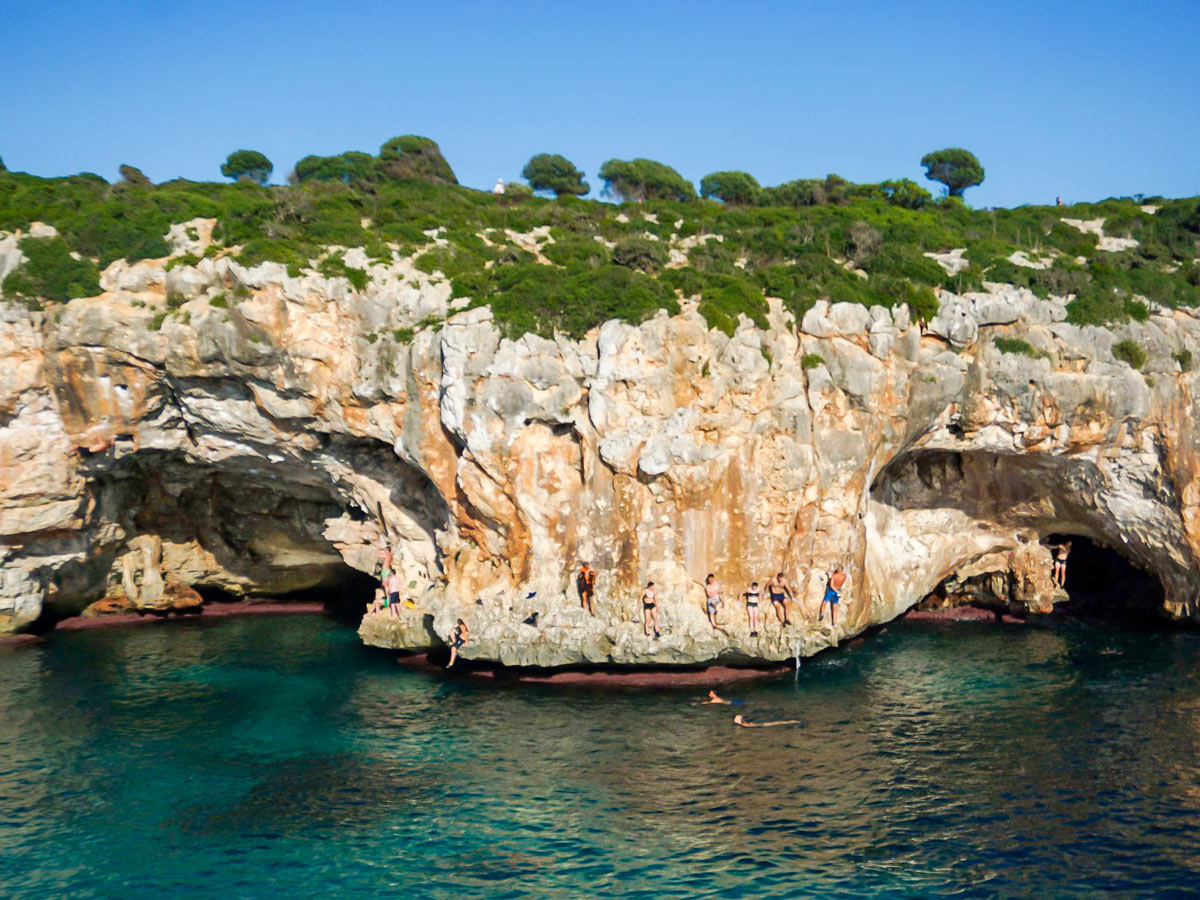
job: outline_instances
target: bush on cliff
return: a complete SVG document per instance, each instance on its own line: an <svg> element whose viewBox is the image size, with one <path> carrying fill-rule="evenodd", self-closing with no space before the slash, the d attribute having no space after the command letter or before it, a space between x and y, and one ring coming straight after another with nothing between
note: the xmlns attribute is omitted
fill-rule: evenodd
<svg viewBox="0 0 1200 900"><path fill-rule="evenodd" d="M42 300L64 302L72 298L94 296L100 293L98 269L90 260L73 258L69 245L60 237L47 238L25 238L18 244L25 260L5 278L0 290L6 297L19 300L31 308L40 309Z"/></svg>
<svg viewBox="0 0 1200 900"><path fill-rule="evenodd" d="M1118 360L1126 363L1135 369L1141 369L1147 361L1147 353L1141 346L1131 339L1124 339L1115 343L1112 348L1113 356Z"/></svg>
<svg viewBox="0 0 1200 900"><path fill-rule="evenodd" d="M239 261L251 265L270 259L299 275L330 255L329 247L361 247L375 261L416 255L418 268L445 273L456 296L483 302L503 294L496 319L538 323L548 331L559 321L576 328L579 311L519 310L514 299L528 290L537 298L542 276L561 279L568 302L584 302L571 292L587 282L583 274L622 270L626 275L607 274L598 283L603 290L631 274L669 306L680 296L699 298L710 321L728 330L739 312L760 319L766 296L777 296L799 317L818 299L890 306L907 303L917 319L936 315L935 289L966 290L993 280L1025 286L1041 295L1074 296L1068 308L1070 321L1098 325L1147 315L1145 299L1164 306L1200 305L1200 269L1193 263L1200 238L1200 200L1161 201L1156 216L1144 215L1134 199L1112 199L1068 208L1040 207L981 211L954 204L897 201L909 187L852 184L835 176L790 184L788 206L768 203L781 190L764 188L755 206L681 199L688 191L623 206L568 197L503 204L489 193L418 178L388 178L376 156L350 153L335 157L308 157L296 167L306 178L293 186L198 183L178 179L158 185L109 184L94 175L47 179L16 173L0 174L0 230L26 229L33 220L55 225L69 248L102 268L113 260L167 256L164 235L172 224L198 217L216 218L214 236L225 248L241 247ZM1143 242L1118 254L1098 250L1096 237L1062 223L1061 218L1109 218ZM924 253L941 252L965 247L969 269L952 277ZM539 266L511 235L547 228L550 236L535 238L548 265ZM1054 262L1046 269L1030 269L1008 261L1017 249ZM678 266L664 268L671 247ZM643 315L644 294L630 308Z"/></svg>
<svg viewBox="0 0 1200 900"><path fill-rule="evenodd" d="M379 155L379 171L385 177L395 179L422 179L435 183L458 184L457 177L444 157L438 144L430 138L412 135L405 135L390 139L382 145Z"/></svg>

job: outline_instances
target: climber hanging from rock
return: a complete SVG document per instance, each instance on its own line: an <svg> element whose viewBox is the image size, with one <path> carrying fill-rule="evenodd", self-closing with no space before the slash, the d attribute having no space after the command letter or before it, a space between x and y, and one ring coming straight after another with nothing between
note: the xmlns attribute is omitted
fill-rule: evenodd
<svg viewBox="0 0 1200 900"><path fill-rule="evenodd" d="M826 572L826 588L820 606L818 616L818 623L822 620L825 606L828 602L830 608L831 626L836 626L836 609L846 585L848 577L839 564L835 564L833 568Z"/></svg>

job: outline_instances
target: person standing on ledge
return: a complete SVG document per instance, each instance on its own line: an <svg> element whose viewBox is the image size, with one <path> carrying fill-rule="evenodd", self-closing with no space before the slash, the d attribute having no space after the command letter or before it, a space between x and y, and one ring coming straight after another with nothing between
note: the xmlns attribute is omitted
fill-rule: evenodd
<svg viewBox="0 0 1200 900"><path fill-rule="evenodd" d="M402 576L396 571L392 571L388 576L384 584L386 595L386 601L385 605L388 609L389 615L395 618L399 618L400 610L400 593L404 585Z"/></svg>
<svg viewBox="0 0 1200 900"><path fill-rule="evenodd" d="M1068 557L1073 543L1070 539L1061 544L1053 544L1049 545L1049 549L1053 551L1054 555L1053 570L1053 581L1061 588L1065 588L1065 581Z"/></svg>
<svg viewBox="0 0 1200 900"><path fill-rule="evenodd" d="M825 606L827 602L830 608L831 626L836 627L836 609L839 602L848 577L839 564L835 565L832 570L826 571L827 583L824 595L819 609L818 622L822 620Z"/></svg>
<svg viewBox="0 0 1200 900"><path fill-rule="evenodd" d="M710 573L707 577L705 582L706 608L707 617L713 629L717 629L716 614L718 605L723 605L722 588L721 584L715 579L715 575Z"/></svg>
<svg viewBox="0 0 1200 900"><path fill-rule="evenodd" d="M767 590L778 619L785 627L790 625L787 606L788 600L794 599L789 585L782 572L779 572L767 582Z"/></svg>
<svg viewBox="0 0 1200 900"><path fill-rule="evenodd" d="M654 630L654 635L656 639L660 637L659 628L659 613L656 594L653 581L649 581L641 596L641 600L643 615L643 630L645 636L649 636L650 621L653 620Z"/></svg>
<svg viewBox="0 0 1200 900"><path fill-rule="evenodd" d="M759 583L755 580L751 585L742 595L746 606L751 637L758 636L759 618Z"/></svg>
<svg viewBox="0 0 1200 900"><path fill-rule="evenodd" d="M594 617L594 607L593 607L596 572L588 563L583 562L577 577L577 585L581 600L581 607L586 609Z"/></svg>
<svg viewBox="0 0 1200 900"><path fill-rule="evenodd" d="M467 627L462 619L457 619L457 623L450 635L450 658L446 668L452 667L457 659L459 649L468 643L469 636Z"/></svg>

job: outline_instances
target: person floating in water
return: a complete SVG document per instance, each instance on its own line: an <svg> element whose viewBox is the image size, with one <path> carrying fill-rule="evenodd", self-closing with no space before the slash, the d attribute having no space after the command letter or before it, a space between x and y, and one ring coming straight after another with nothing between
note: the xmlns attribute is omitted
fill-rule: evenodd
<svg viewBox="0 0 1200 900"><path fill-rule="evenodd" d="M659 627L659 613L656 594L653 581L649 581L641 596L641 600L643 615L643 627L644 635L649 636L650 621L653 620L654 634L655 639L660 638Z"/></svg>
<svg viewBox="0 0 1200 900"><path fill-rule="evenodd" d="M1070 539L1061 544L1055 544L1049 545L1049 549L1053 551L1054 555L1053 570L1053 581L1061 588L1065 588L1065 582L1068 557L1071 551L1072 543Z"/></svg>
<svg viewBox="0 0 1200 900"><path fill-rule="evenodd" d="M577 585L581 600L581 607L586 609L591 615L595 615L593 606L596 575L596 570L590 567L588 563L583 562L577 577Z"/></svg>
<svg viewBox="0 0 1200 900"><path fill-rule="evenodd" d="M789 725L799 725L803 723L799 720L779 720L757 723L746 721L742 715L740 714L734 716L734 724L743 727L769 727Z"/></svg>
<svg viewBox="0 0 1200 900"><path fill-rule="evenodd" d="M754 581L751 585L742 595L744 599L746 607L750 632L750 636L757 636L759 624L759 599L760 595L758 582Z"/></svg>
<svg viewBox="0 0 1200 900"><path fill-rule="evenodd" d="M712 690L709 690L707 699L701 701L701 705L723 705L740 706L744 705L744 701L735 699L729 700L721 697Z"/></svg>
<svg viewBox="0 0 1200 900"><path fill-rule="evenodd" d="M847 575L842 569L840 565L836 565L826 573L827 581L824 595L819 608L818 621L822 620L825 606L828 602L830 608L831 626L836 626L836 609L839 602L847 580Z"/></svg>
<svg viewBox="0 0 1200 900"><path fill-rule="evenodd" d="M779 621L785 626L790 625L787 606L788 600L794 599L789 585L782 572L778 572L774 577L767 581L768 594Z"/></svg>
<svg viewBox="0 0 1200 900"><path fill-rule="evenodd" d="M450 658L446 668L452 667L457 659L459 649L467 644L469 636L467 627L462 619L458 619L455 628L451 630L450 639Z"/></svg>
<svg viewBox="0 0 1200 900"><path fill-rule="evenodd" d="M707 617L713 629L717 628L716 617L717 607L723 604L722 585L715 579L715 575L710 573L705 580L706 609Z"/></svg>

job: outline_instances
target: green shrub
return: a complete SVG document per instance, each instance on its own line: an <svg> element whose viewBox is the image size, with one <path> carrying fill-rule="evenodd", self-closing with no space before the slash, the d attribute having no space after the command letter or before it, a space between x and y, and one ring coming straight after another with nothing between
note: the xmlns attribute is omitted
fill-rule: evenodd
<svg viewBox="0 0 1200 900"><path fill-rule="evenodd" d="M330 254L317 265L318 272L327 278L336 278L340 277L348 279L354 288L360 292L366 290L369 282L369 273L365 270L351 267L346 264L343 253Z"/></svg>
<svg viewBox="0 0 1200 900"><path fill-rule="evenodd" d="M1141 346L1131 339L1124 339L1115 343L1112 348L1113 356L1118 360L1126 363L1135 369L1141 369L1147 361L1147 354Z"/></svg>
<svg viewBox="0 0 1200 900"><path fill-rule="evenodd" d="M1184 349L1173 354L1173 357L1180 366L1182 372L1187 372L1191 371L1193 364L1193 356L1190 350Z"/></svg>
<svg viewBox="0 0 1200 900"><path fill-rule="evenodd" d="M166 271L170 271L175 268L182 267L194 267L200 262L200 258L189 252L176 257L169 258L164 267Z"/></svg>
<svg viewBox="0 0 1200 900"><path fill-rule="evenodd" d="M825 364L825 360L819 354L809 353L802 357L801 363L803 370L811 370Z"/></svg>
<svg viewBox="0 0 1200 900"><path fill-rule="evenodd" d="M1038 358L1041 354L1028 342L1024 340L1001 337L996 337L993 342L999 351L1006 354L1022 355L1031 358Z"/></svg>
<svg viewBox="0 0 1200 900"><path fill-rule="evenodd" d="M435 183L458 184L457 177L444 157L437 143L429 138L412 135L393 137L382 145L379 155L379 171L383 176L393 179L421 179Z"/></svg>
<svg viewBox="0 0 1200 900"><path fill-rule="evenodd" d="M767 315L768 306L762 293L753 282L741 275L726 275L714 274L705 277L698 310L710 328L715 328L731 336L736 331L739 313L744 314L763 330L768 327Z"/></svg>
<svg viewBox="0 0 1200 900"><path fill-rule="evenodd" d="M221 292L211 297L208 302L211 307L223 309L227 308L228 305L225 293Z"/></svg>
<svg viewBox="0 0 1200 900"><path fill-rule="evenodd" d="M396 343L401 344L410 344L415 334L414 329L405 327L393 331L393 337Z"/></svg>
<svg viewBox="0 0 1200 900"><path fill-rule="evenodd" d="M148 324L148 330L155 331L159 331L164 323L168 314L166 312L160 311L153 315Z"/></svg>
<svg viewBox="0 0 1200 900"><path fill-rule="evenodd" d="M47 238L24 238L18 246L26 259L7 276L0 288L5 296L20 300L33 308L40 308L40 300L63 302L73 298L94 296L100 293L99 274L96 265L89 260L73 258L68 244L60 237Z"/></svg>
<svg viewBox="0 0 1200 900"><path fill-rule="evenodd" d="M651 274L656 272L666 264L668 253L662 242L642 237L631 237L620 241L612 252L612 263Z"/></svg>

